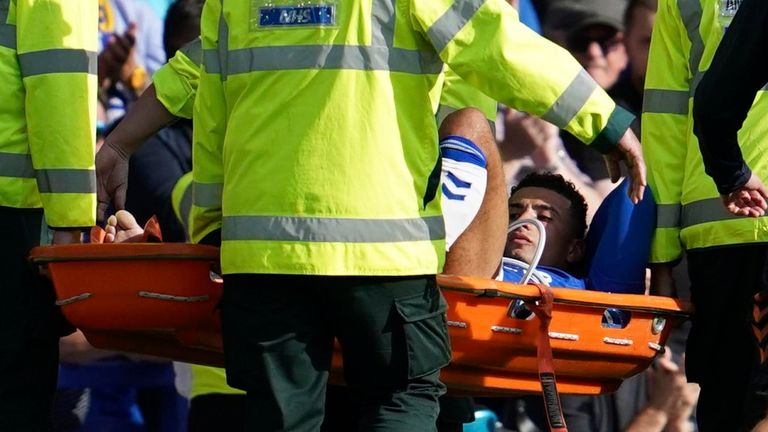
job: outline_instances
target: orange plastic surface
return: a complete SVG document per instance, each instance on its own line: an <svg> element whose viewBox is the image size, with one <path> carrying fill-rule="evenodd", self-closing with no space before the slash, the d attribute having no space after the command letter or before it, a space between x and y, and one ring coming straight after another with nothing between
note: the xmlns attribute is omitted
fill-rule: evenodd
<svg viewBox="0 0 768 432"><path fill-rule="evenodd" d="M221 282L212 278L211 269L218 263L218 249L201 245L146 243L40 246L32 251L31 261L47 267L66 317L98 348L140 353L195 363L222 366L223 360L217 305L221 295ZM623 380L647 368L665 342L674 323L689 312L687 303L668 298L637 295L619 295L554 287L554 306L550 334L559 392L575 394L596 394L614 391ZM514 298L536 301L539 288L474 278L438 275L438 281L449 304L447 316L453 352L453 362L442 371L442 379L453 393L476 395L503 395L541 391L537 370L536 351L537 319L523 320L507 317L507 308ZM631 310L631 318L626 328L605 328L600 322L607 307ZM338 348L334 356L332 381L341 382L342 359ZM654 320L668 321L660 332L653 331Z"/></svg>
<svg viewBox="0 0 768 432"><path fill-rule="evenodd" d="M221 283L211 279L211 272L220 257L218 249L210 246L166 243L121 243L117 244L81 244L38 247L32 250L30 258L33 262L46 266L55 287L58 301L67 319L82 330L172 330L197 327L200 322L210 318L221 295Z"/></svg>

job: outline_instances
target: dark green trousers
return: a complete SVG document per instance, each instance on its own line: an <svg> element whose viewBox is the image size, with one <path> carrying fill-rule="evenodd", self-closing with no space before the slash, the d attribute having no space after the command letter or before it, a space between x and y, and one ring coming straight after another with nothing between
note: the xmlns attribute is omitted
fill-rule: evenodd
<svg viewBox="0 0 768 432"><path fill-rule="evenodd" d="M55 297L51 286L39 276L38 270L28 263L26 258L30 249L39 244L42 212L0 207L0 283L0 431L17 431L32 432L53 430L52 409L58 371L58 337L72 330L64 320L55 304Z"/></svg>
<svg viewBox="0 0 768 432"><path fill-rule="evenodd" d="M319 431L323 419L325 392L334 339L340 340L344 358L344 377L362 405L359 411L349 413L360 417L360 431L434 431L438 410L438 398L446 390L439 380L439 370L449 362L450 354L445 313L446 305L433 276L407 277L333 277L274 275L227 275L221 307L228 384L247 391L249 431Z"/></svg>

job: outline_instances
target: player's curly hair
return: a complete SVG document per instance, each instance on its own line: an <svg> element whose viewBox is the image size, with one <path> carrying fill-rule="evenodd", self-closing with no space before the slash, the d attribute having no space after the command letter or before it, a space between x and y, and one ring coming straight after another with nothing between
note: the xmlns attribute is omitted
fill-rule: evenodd
<svg viewBox="0 0 768 432"><path fill-rule="evenodd" d="M568 199L571 205L571 228L575 237L579 239L585 239L587 228L587 212L588 206L585 199L572 182L566 179L561 175L548 172L534 172L527 175L515 186L510 189L510 197L517 191L526 187L538 187L548 189L553 191Z"/></svg>

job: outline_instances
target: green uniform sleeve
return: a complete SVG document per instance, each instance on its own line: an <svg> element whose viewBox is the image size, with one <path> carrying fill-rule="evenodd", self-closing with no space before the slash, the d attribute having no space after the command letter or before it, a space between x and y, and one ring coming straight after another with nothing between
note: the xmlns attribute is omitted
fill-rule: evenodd
<svg viewBox="0 0 768 432"><path fill-rule="evenodd" d="M96 64L98 8L95 0L26 0L15 2L16 34L18 59L25 92L25 113L31 157L47 222L53 228L73 228L88 227L95 224L96 204L96 188L94 164L96 120Z"/></svg>
<svg viewBox="0 0 768 432"><path fill-rule="evenodd" d="M197 97L194 104L193 153L193 185L191 219L191 239L193 243L198 243L209 233L222 227L222 205L223 179L222 149L227 123L226 108L221 71L221 65L217 64L219 56L208 56L203 63L201 71ZM208 0L205 4L201 20L201 43L203 50L218 50L221 43L221 49L226 49L227 26L223 18L220 0Z"/></svg>
<svg viewBox="0 0 768 432"><path fill-rule="evenodd" d="M191 119L193 112L194 102L198 87L200 76L200 69L202 61L202 48L200 38L196 38L181 49L164 65L152 76L158 99L170 113L178 117Z"/></svg>
<svg viewBox="0 0 768 432"><path fill-rule="evenodd" d="M410 6L412 20L423 32L443 60L461 77L484 93L513 108L542 118L570 132L586 143L603 152L609 151L623 135L634 117L616 105L568 52L532 31L519 22L517 12L503 0L436 0L427 2L412 0Z"/></svg>
<svg viewBox="0 0 768 432"><path fill-rule="evenodd" d="M642 142L645 160L647 164L647 178L657 204L657 224L652 243L650 262L661 263L674 261L681 257L680 227L681 199L689 132L689 84L691 76L689 60L690 45L676 2L672 0L660 0L651 42L645 87L642 120Z"/></svg>

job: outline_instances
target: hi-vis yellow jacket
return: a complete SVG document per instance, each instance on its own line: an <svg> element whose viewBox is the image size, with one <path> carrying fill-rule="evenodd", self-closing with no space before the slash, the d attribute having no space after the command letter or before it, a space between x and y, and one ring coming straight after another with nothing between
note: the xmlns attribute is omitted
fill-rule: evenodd
<svg viewBox="0 0 768 432"><path fill-rule="evenodd" d="M201 20L203 71L195 104L194 150L193 241L198 241L219 224L222 229L222 272L339 275L414 275L440 272L444 259L444 230L440 206L437 133L429 94L445 62L462 78L495 99L562 126L597 148L607 151L620 138L633 116L618 108L565 50L545 41L519 23L516 12L503 0L356 0L307 4L298 0L235 2L207 0Z"/></svg>
<svg viewBox="0 0 768 432"><path fill-rule="evenodd" d="M244 392L233 388L227 384L225 370L221 368L197 365L191 365L191 384L190 398L208 394L244 394ZM192 194L192 173L188 172L178 180L172 192L172 205L177 218L181 221L188 232ZM189 58L184 53L178 54L173 66L179 66L179 61L186 62ZM184 91L175 93L166 93L167 96L176 97L176 100L183 100ZM168 81L161 80L162 84L156 88L156 92L161 88L167 89L166 85ZM157 71L155 75L165 68L165 73L171 70L167 64ZM173 74L165 74L164 79L173 78ZM158 82L153 78L153 82L157 86ZM177 113L173 114L182 117ZM182 90L181 86L177 90ZM184 81L176 81L180 83Z"/></svg>
<svg viewBox="0 0 768 432"><path fill-rule="evenodd" d="M658 263L670 262L680 258L683 250L768 241L768 218L746 218L733 216L724 209L713 181L705 173L697 140L694 134L691 106L696 85L709 67L724 30L718 19L718 0L660 0L652 38L646 79L642 120L642 140L648 171L648 179L658 206L657 225L652 244L651 262ZM760 91L739 134L739 139L743 156L754 172L764 178L768 175L768 159L764 156L768 148L768 123L764 120L768 114L768 102L764 91Z"/></svg>
<svg viewBox="0 0 768 432"><path fill-rule="evenodd" d="M94 161L96 94L96 62L98 9L96 0L0 0L0 206L16 208L44 208L47 223L54 228L91 227L95 222L96 206Z"/></svg>
<svg viewBox="0 0 768 432"><path fill-rule="evenodd" d="M197 38L183 47L164 65L154 74L153 79L157 98L171 114L183 118L192 118L192 109L198 86L202 55L200 39ZM471 107L481 110L488 120L492 130L495 129L496 102L465 82L452 71L446 67L442 86L435 90L441 94L433 98L440 101L435 111L438 126L446 116L462 108ZM192 185L192 172L181 177L174 187L172 194L172 205L177 217L182 223L187 234L191 225Z"/></svg>
<svg viewBox="0 0 768 432"><path fill-rule="evenodd" d="M182 47L170 59L153 74L152 79L158 99L169 112L177 117L191 119L193 114L193 108L200 77L202 58L202 50L200 38L196 38Z"/></svg>
<svg viewBox="0 0 768 432"><path fill-rule="evenodd" d="M184 46L164 65L153 75L153 81L158 99L170 113L178 117L191 119L193 114L193 106L199 80L202 57L202 49L200 39L196 38ZM449 68L444 69L442 85L436 89L439 95L431 94L434 100L439 101L436 112L438 126L446 116L460 109L468 107L478 108L483 113L492 125L496 118L497 102L470 85Z"/></svg>

